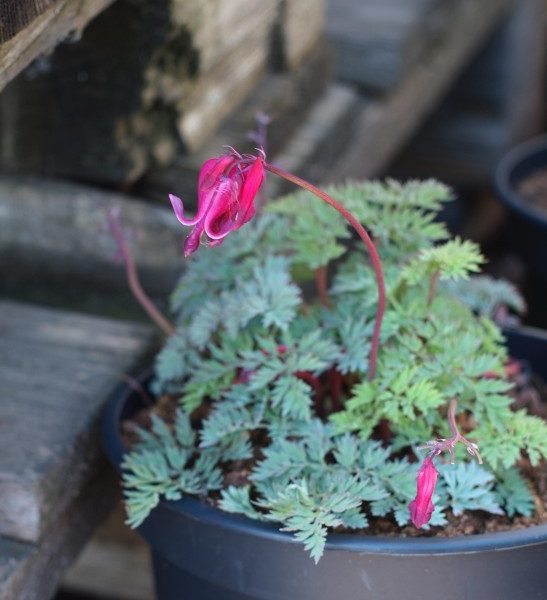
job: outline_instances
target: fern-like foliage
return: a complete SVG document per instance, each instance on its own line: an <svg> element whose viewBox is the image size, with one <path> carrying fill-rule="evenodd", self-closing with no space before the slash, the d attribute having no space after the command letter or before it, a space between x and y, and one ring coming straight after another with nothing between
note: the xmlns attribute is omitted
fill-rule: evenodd
<svg viewBox="0 0 547 600"><path fill-rule="evenodd" d="M195 433L192 429L188 414L182 411L178 411L175 422L172 426L168 426L158 417L154 417L151 431L141 431L141 443L129 453L125 455L122 465L125 503L128 515L128 524L134 527L139 526L162 498L169 500L179 500L183 493L198 495L221 488L222 482L222 475L218 465L219 455L217 449L197 452L195 445Z"/></svg>
<svg viewBox="0 0 547 600"><path fill-rule="evenodd" d="M515 287L510 283L504 280L497 280L485 275L481 275L472 277L466 280L448 281L445 284L447 293L457 298L472 309L475 313L486 317L495 318L497 309L504 306L521 315L526 309L526 305L523 298Z"/></svg>
<svg viewBox="0 0 547 600"><path fill-rule="evenodd" d="M531 516L534 509L534 501L529 486L515 467L509 469L496 472L497 483L496 487L497 501L501 505L508 516L512 517L516 514L520 514L526 516Z"/></svg>
<svg viewBox="0 0 547 600"><path fill-rule="evenodd" d="M520 312L523 302L509 285L474 276L484 261L475 243L450 238L444 226L434 219L451 191L435 181L400 183L389 181L336 186L327 191L348 208L373 236L383 259L387 298L375 379L368 380L368 358L377 304L376 276L347 223L333 210L305 191L270 203L265 214L229 236L220 249L201 248L188 262L170 301L178 329L156 358L153 392L172 396L180 404L173 422L166 423L153 416L150 430L140 430L140 441L124 459L124 484L129 523L137 527L161 499L176 500L183 494L204 495L220 489L220 508L258 520L279 522L281 528L294 533L317 562L323 552L329 530L365 529L377 517L389 518L402 527L410 523L408 505L416 493L415 447L428 440L449 437L445 407L457 398L460 431L479 444L485 467L466 461L461 451L456 466L440 464L431 526L443 526L448 515L477 509L496 514L531 514L533 507L530 491L515 465L523 455L534 465L547 455L547 428L544 421L512 408L511 384L506 380L504 366L507 356L502 335L490 318L501 305ZM310 292L314 269L327 266L331 283L328 303L320 304ZM224 472L244 466L241 486L224 485Z"/></svg>

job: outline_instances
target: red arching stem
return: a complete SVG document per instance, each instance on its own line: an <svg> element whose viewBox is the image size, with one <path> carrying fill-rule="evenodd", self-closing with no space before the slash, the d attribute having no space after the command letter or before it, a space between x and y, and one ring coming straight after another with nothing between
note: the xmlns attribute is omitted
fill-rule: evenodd
<svg viewBox="0 0 547 600"><path fill-rule="evenodd" d="M330 304L328 292L327 277L327 271L326 266L320 266L315 271L315 276L316 286L320 301L324 306L328 307Z"/></svg>
<svg viewBox="0 0 547 600"><path fill-rule="evenodd" d="M115 239L117 244L125 266L128 281L131 292L151 319L168 335L172 335L175 331L174 326L164 317L144 291L140 283L132 254L129 249L116 213L113 209L106 212L108 224Z"/></svg>
<svg viewBox="0 0 547 600"><path fill-rule="evenodd" d="M323 392L321 384L318 378L311 373L307 371L298 371L294 373L296 377L307 383L313 388L315 395L315 403L316 409L318 416L323 417L324 416L323 396Z"/></svg>
<svg viewBox="0 0 547 600"><path fill-rule="evenodd" d="M340 372L335 367L331 367L331 368L328 372L328 381L330 394L332 402L332 411L335 412L340 411L342 407L340 398L342 394L342 376Z"/></svg>
<svg viewBox="0 0 547 600"><path fill-rule="evenodd" d="M308 182L271 164L264 162L264 168L272 173L281 177L309 191L334 208L349 222L361 238L369 253L376 276L378 292L378 303L374 328L371 342L371 346L369 358L369 370L368 375L370 381L374 378L376 367L376 362L379 344L380 331L385 308L385 286L381 262L375 246L366 230L349 211L333 198L315 186Z"/></svg>

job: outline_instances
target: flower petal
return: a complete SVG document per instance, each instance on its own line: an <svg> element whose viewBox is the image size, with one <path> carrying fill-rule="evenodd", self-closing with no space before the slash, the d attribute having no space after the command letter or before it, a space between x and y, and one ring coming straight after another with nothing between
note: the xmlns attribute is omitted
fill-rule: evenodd
<svg viewBox="0 0 547 600"><path fill-rule="evenodd" d="M218 185L211 209L207 214L204 220L204 226L206 234L213 240L218 240L223 238L232 231L238 228L239 224L239 191L240 187L237 180L227 178Z"/></svg>
<svg viewBox="0 0 547 600"><path fill-rule="evenodd" d="M262 158L257 157L253 163L249 171L245 174L240 196L241 214L241 222L239 226L241 226L250 220L255 214L256 210L254 206L254 201L259 190L264 180L264 168Z"/></svg>
<svg viewBox="0 0 547 600"><path fill-rule="evenodd" d="M185 259L199 248L200 243L204 228L203 223L200 223L195 226L193 230L190 234L186 239L184 245L184 253Z"/></svg>
<svg viewBox="0 0 547 600"><path fill-rule="evenodd" d="M184 225L189 226L193 225L199 221L200 219L199 213L192 219L185 218L184 213L184 208L182 200L173 194L169 194L169 198L176 216L180 223Z"/></svg>
<svg viewBox="0 0 547 600"><path fill-rule="evenodd" d="M424 461L417 475L417 491L415 499L409 504L409 508L411 515L411 520L416 527L420 528L429 521L434 510L434 506L431 499L435 489L438 473L433 463L432 459L429 455Z"/></svg>
<svg viewBox="0 0 547 600"><path fill-rule="evenodd" d="M233 165L235 161L234 156L224 155L223 156L209 159L201 167L198 179L198 209L196 215L192 218L185 217L182 199L170 193L169 197L176 216L180 223L186 226L190 226L194 225L204 218L211 206L211 191L225 171L230 169Z"/></svg>

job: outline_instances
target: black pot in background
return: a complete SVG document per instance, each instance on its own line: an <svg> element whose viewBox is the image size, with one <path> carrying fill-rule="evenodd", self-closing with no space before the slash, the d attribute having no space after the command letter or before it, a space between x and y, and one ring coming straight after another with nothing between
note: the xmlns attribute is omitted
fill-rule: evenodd
<svg viewBox="0 0 547 600"><path fill-rule="evenodd" d="M525 262L527 273L527 281L524 287L529 307L529 323L547 328L547 303L545 299L547 291L547 212L537 209L523 198L517 191L519 183L535 172L547 168L547 136L542 136L516 146L503 157L495 170L494 183L496 195L509 211L509 219L505 233L506 245Z"/></svg>
<svg viewBox="0 0 547 600"><path fill-rule="evenodd" d="M547 596L547 524L514 531L450 538L392 538L371 536L331 535L323 557L316 566L301 544L275 527L221 512L196 497L187 497L177 502L162 501L138 530L151 545L158 600L480 600L544 600ZM102 425L102 433L105 450L114 465L119 471L124 449L119 430L121 422L143 406L140 396L126 385L119 387L106 408ZM547 378L547 333L529 328L506 332L511 355L528 361L537 373ZM149 372L141 380L147 382Z"/></svg>

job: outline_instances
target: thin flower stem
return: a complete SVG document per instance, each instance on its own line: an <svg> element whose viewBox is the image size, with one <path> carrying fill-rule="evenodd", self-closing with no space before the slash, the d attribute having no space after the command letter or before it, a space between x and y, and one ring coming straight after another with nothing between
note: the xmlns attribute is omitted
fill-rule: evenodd
<svg viewBox="0 0 547 600"><path fill-rule="evenodd" d="M328 307L330 304L328 291L327 280L327 271L326 266L320 266L315 271L315 278L316 286L320 301L324 306Z"/></svg>
<svg viewBox="0 0 547 600"><path fill-rule="evenodd" d="M457 400L453 398L450 400L447 412L447 418L449 426L454 438L459 439L461 436L456 422L456 418Z"/></svg>
<svg viewBox="0 0 547 600"><path fill-rule="evenodd" d="M449 403L447 414L447 419L453 437L446 439L440 439L427 442L419 448L428 450L431 457L439 456L443 451L448 451L450 456L450 461L453 465L455 461L455 456L454 447L458 442L462 443L466 446L468 454L475 457L480 465L483 462L480 454L477 445L470 441L460 433L456 420L457 400L453 397Z"/></svg>
<svg viewBox="0 0 547 600"><path fill-rule="evenodd" d="M440 275L440 271L436 270L431 276L428 295L427 305L429 308L432 304L436 294L437 288L438 283Z"/></svg>
<svg viewBox="0 0 547 600"><path fill-rule="evenodd" d="M381 262L377 250L368 233L355 217L344 207L338 202L330 196L315 186L308 182L271 164L264 162L264 168L272 173L281 177L309 191L334 208L351 224L362 240L368 250L375 273L377 282L378 294L378 303L374 328L371 342L371 346L369 358L369 370L368 375L370 381L375 377L377 355L378 351L381 326L385 308L385 286Z"/></svg>
<svg viewBox="0 0 547 600"><path fill-rule="evenodd" d="M148 296L141 286L133 257L123 233L117 214L113 209L107 212L107 221L113 236L117 244L125 266L128 283L132 293L141 306L158 327L164 331L167 335L172 335L175 331L174 325L166 319Z"/></svg>
<svg viewBox="0 0 547 600"><path fill-rule="evenodd" d="M318 378L311 373L307 371L297 371L295 374L298 378L305 382L313 388L314 392L314 399L316 411L319 417L325 417L325 411L323 403L323 392L321 384Z"/></svg>

